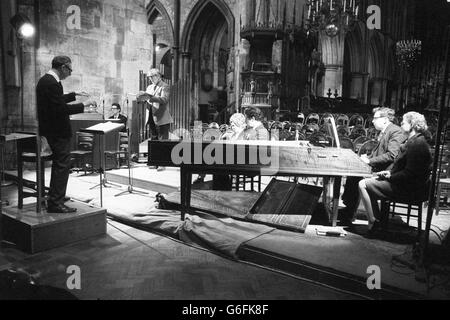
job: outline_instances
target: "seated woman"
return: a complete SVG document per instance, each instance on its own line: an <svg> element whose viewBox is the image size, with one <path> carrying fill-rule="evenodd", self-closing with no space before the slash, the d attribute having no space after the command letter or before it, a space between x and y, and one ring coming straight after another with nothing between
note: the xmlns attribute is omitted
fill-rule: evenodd
<svg viewBox="0 0 450 320"><path fill-rule="evenodd" d="M234 113L230 118L230 128L222 135L221 139L224 140L244 140L244 132L246 128L246 118L244 114L238 113Z"/></svg>
<svg viewBox="0 0 450 320"><path fill-rule="evenodd" d="M391 170L378 172L376 177L361 180L359 184L359 191L368 217L369 225L369 234L371 234L379 228L379 216L380 212L377 200L384 199L403 201L410 201L423 199L427 198L432 158L430 147L426 138L428 127L424 116L416 112L408 112L403 117L401 128L408 134L408 138L405 143L401 145L399 154L395 160Z"/></svg>
<svg viewBox="0 0 450 320"><path fill-rule="evenodd" d="M245 110L245 114L247 123L247 128L244 133L245 137L244 136L245 140L270 140L268 130L264 126L262 122L262 113L260 109L255 107L250 107Z"/></svg>
<svg viewBox="0 0 450 320"><path fill-rule="evenodd" d="M229 123L230 121L230 128L219 138L222 140L244 140L244 132L246 128L246 118L244 114L238 113L234 113L230 118ZM204 182L204 177L205 179L206 174L199 174L197 178L194 182L195 183L199 183ZM223 182L226 179L222 179Z"/></svg>

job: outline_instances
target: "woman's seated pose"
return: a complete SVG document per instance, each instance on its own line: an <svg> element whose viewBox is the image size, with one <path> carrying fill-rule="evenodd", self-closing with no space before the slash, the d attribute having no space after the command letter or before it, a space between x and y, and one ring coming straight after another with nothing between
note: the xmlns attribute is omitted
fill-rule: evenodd
<svg viewBox="0 0 450 320"><path fill-rule="evenodd" d="M254 107L250 107L245 110L245 114L247 123L247 128L244 133L245 137L245 140L270 140L269 132L264 126L262 122L263 119L261 109Z"/></svg>
<svg viewBox="0 0 450 320"><path fill-rule="evenodd" d="M230 128L222 135L221 139L224 140L243 140L244 138L244 132L246 128L246 118L244 114L240 113L234 113L230 118Z"/></svg>
<svg viewBox="0 0 450 320"><path fill-rule="evenodd" d="M408 138L405 143L401 145L399 154L395 160L391 171L383 171L376 173L376 177L369 178L361 180L359 184L359 191L368 217L369 225L369 234L373 234L374 231L379 228L379 222L380 212L377 200L384 199L403 201L410 201L426 199L428 194L429 180L432 159L430 147L426 139L428 127L424 116L416 112L408 112L403 117L401 128L408 134Z"/></svg>
<svg viewBox="0 0 450 320"><path fill-rule="evenodd" d="M244 114L238 113L234 113L230 118L229 123L230 121L230 128L219 138L222 140L244 140L244 132L246 128L246 118ZM204 181L206 174L199 174L197 178L194 182L195 183L199 183L204 182Z"/></svg>

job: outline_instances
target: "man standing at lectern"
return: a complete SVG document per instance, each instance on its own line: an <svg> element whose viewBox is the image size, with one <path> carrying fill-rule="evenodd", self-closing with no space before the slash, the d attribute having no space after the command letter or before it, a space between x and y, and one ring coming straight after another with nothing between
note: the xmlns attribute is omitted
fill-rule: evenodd
<svg viewBox="0 0 450 320"><path fill-rule="evenodd" d="M68 207L64 204L70 168L70 140L72 135L72 131L70 123L70 115L84 112L85 108L92 105L96 105L95 101L89 100L83 103L73 104L67 104L76 100L76 96L87 96L87 93L74 93L64 94L61 81L69 77L72 72L72 66L71 59L66 56L56 56L52 61L52 69L40 79L37 85L36 90L39 130L39 134L47 139L53 154L50 187L47 204L47 212L52 213L73 213L77 209Z"/></svg>
<svg viewBox="0 0 450 320"><path fill-rule="evenodd" d="M154 68L149 71L149 76L152 84L148 86L145 92L141 92L137 98L140 101L148 101L148 108L151 108L147 124L150 124L152 119L156 125L157 137L160 140L165 140L169 139L170 124L174 121L168 109L168 104L170 93L170 86L163 81L159 69ZM164 170L164 167L158 167L158 171ZM153 119L149 118L153 116Z"/></svg>

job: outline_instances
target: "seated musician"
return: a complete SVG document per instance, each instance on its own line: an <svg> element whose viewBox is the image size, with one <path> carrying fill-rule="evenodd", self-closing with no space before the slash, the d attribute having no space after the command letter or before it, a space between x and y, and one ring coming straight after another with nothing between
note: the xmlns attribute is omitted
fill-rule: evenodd
<svg viewBox="0 0 450 320"><path fill-rule="evenodd" d="M403 130L392 122L395 116L395 110L385 107L373 108L373 124L376 130L380 131L378 138L378 142L376 146L372 151L370 155L362 154L361 158L364 162L371 166L373 172L377 172L391 169L394 161L399 152L400 146L407 138ZM346 182L342 199L346 207L339 212L339 218L343 224L351 224L359 205L360 199L358 189L358 184L361 179L356 177L348 177Z"/></svg>
<svg viewBox="0 0 450 320"><path fill-rule="evenodd" d="M408 135L407 141L401 145L400 152L395 160L391 170L377 172L376 177L364 179L359 182L359 190L369 221L369 236L373 236L376 231L380 227L379 223L380 213L377 200L382 199L407 202L425 200L428 192L430 170L432 159L430 147L427 141L427 136L429 136L427 124L424 116L416 112L408 112L403 117L401 127Z"/></svg>
<svg viewBox="0 0 450 320"><path fill-rule="evenodd" d="M247 128L245 131L245 140L270 140L268 130L264 126L262 122L262 113L260 109L255 107L250 107L245 110L245 114L247 123Z"/></svg>
<svg viewBox="0 0 450 320"><path fill-rule="evenodd" d="M246 128L246 118L244 114L239 113L235 113L231 115L229 122L230 122L230 126L228 130L219 138L222 140L244 140L244 132ZM204 182L204 177L205 179L206 174L199 174L198 178L193 182L196 183Z"/></svg>
<svg viewBox="0 0 450 320"><path fill-rule="evenodd" d="M244 114L240 113L234 113L230 118L230 128L222 135L221 139L224 140L244 140L245 134L244 134L246 127L246 118Z"/></svg>
<svg viewBox="0 0 450 320"><path fill-rule="evenodd" d="M118 121L126 126L122 129L121 128L121 132L126 132L127 120L128 120L127 117L121 114L121 109L120 104L116 103L113 103L111 109L111 110L113 113L113 115L108 118L111 119L117 119L121 121Z"/></svg>

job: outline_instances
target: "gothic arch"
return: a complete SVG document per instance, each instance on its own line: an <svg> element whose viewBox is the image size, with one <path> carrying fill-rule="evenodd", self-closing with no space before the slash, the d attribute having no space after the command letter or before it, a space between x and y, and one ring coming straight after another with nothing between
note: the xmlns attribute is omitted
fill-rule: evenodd
<svg viewBox="0 0 450 320"><path fill-rule="evenodd" d="M228 26L228 41L230 45L234 45L234 39L235 21L234 16L228 5L225 4L223 0L209 0L205 1L198 1L189 14L186 20L186 23L183 29L180 45L182 52L189 52L191 44L191 37L199 18L203 11L207 6L211 4L215 6L224 16Z"/></svg>
<svg viewBox="0 0 450 320"><path fill-rule="evenodd" d="M166 10L164 6L160 1L156 0L151 0L146 9L147 13L148 22L151 26L153 24L156 18L160 15L162 16L164 21L168 24L171 32L171 37L173 40L174 36L174 29L172 21Z"/></svg>
<svg viewBox="0 0 450 320"><path fill-rule="evenodd" d="M373 79L374 78L384 78L385 72L385 54L384 45L379 34L375 31L370 38L369 45L369 54L368 67L369 77Z"/></svg>
<svg viewBox="0 0 450 320"><path fill-rule="evenodd" d="M351 72L361 72L364 70L363 59L363 50L362 46L364 41L363 42L363 37L361 29L358 24L352 31L347 34L345 44L345 55L348 55L345 60L350 64L345 67Z"/></svg>

